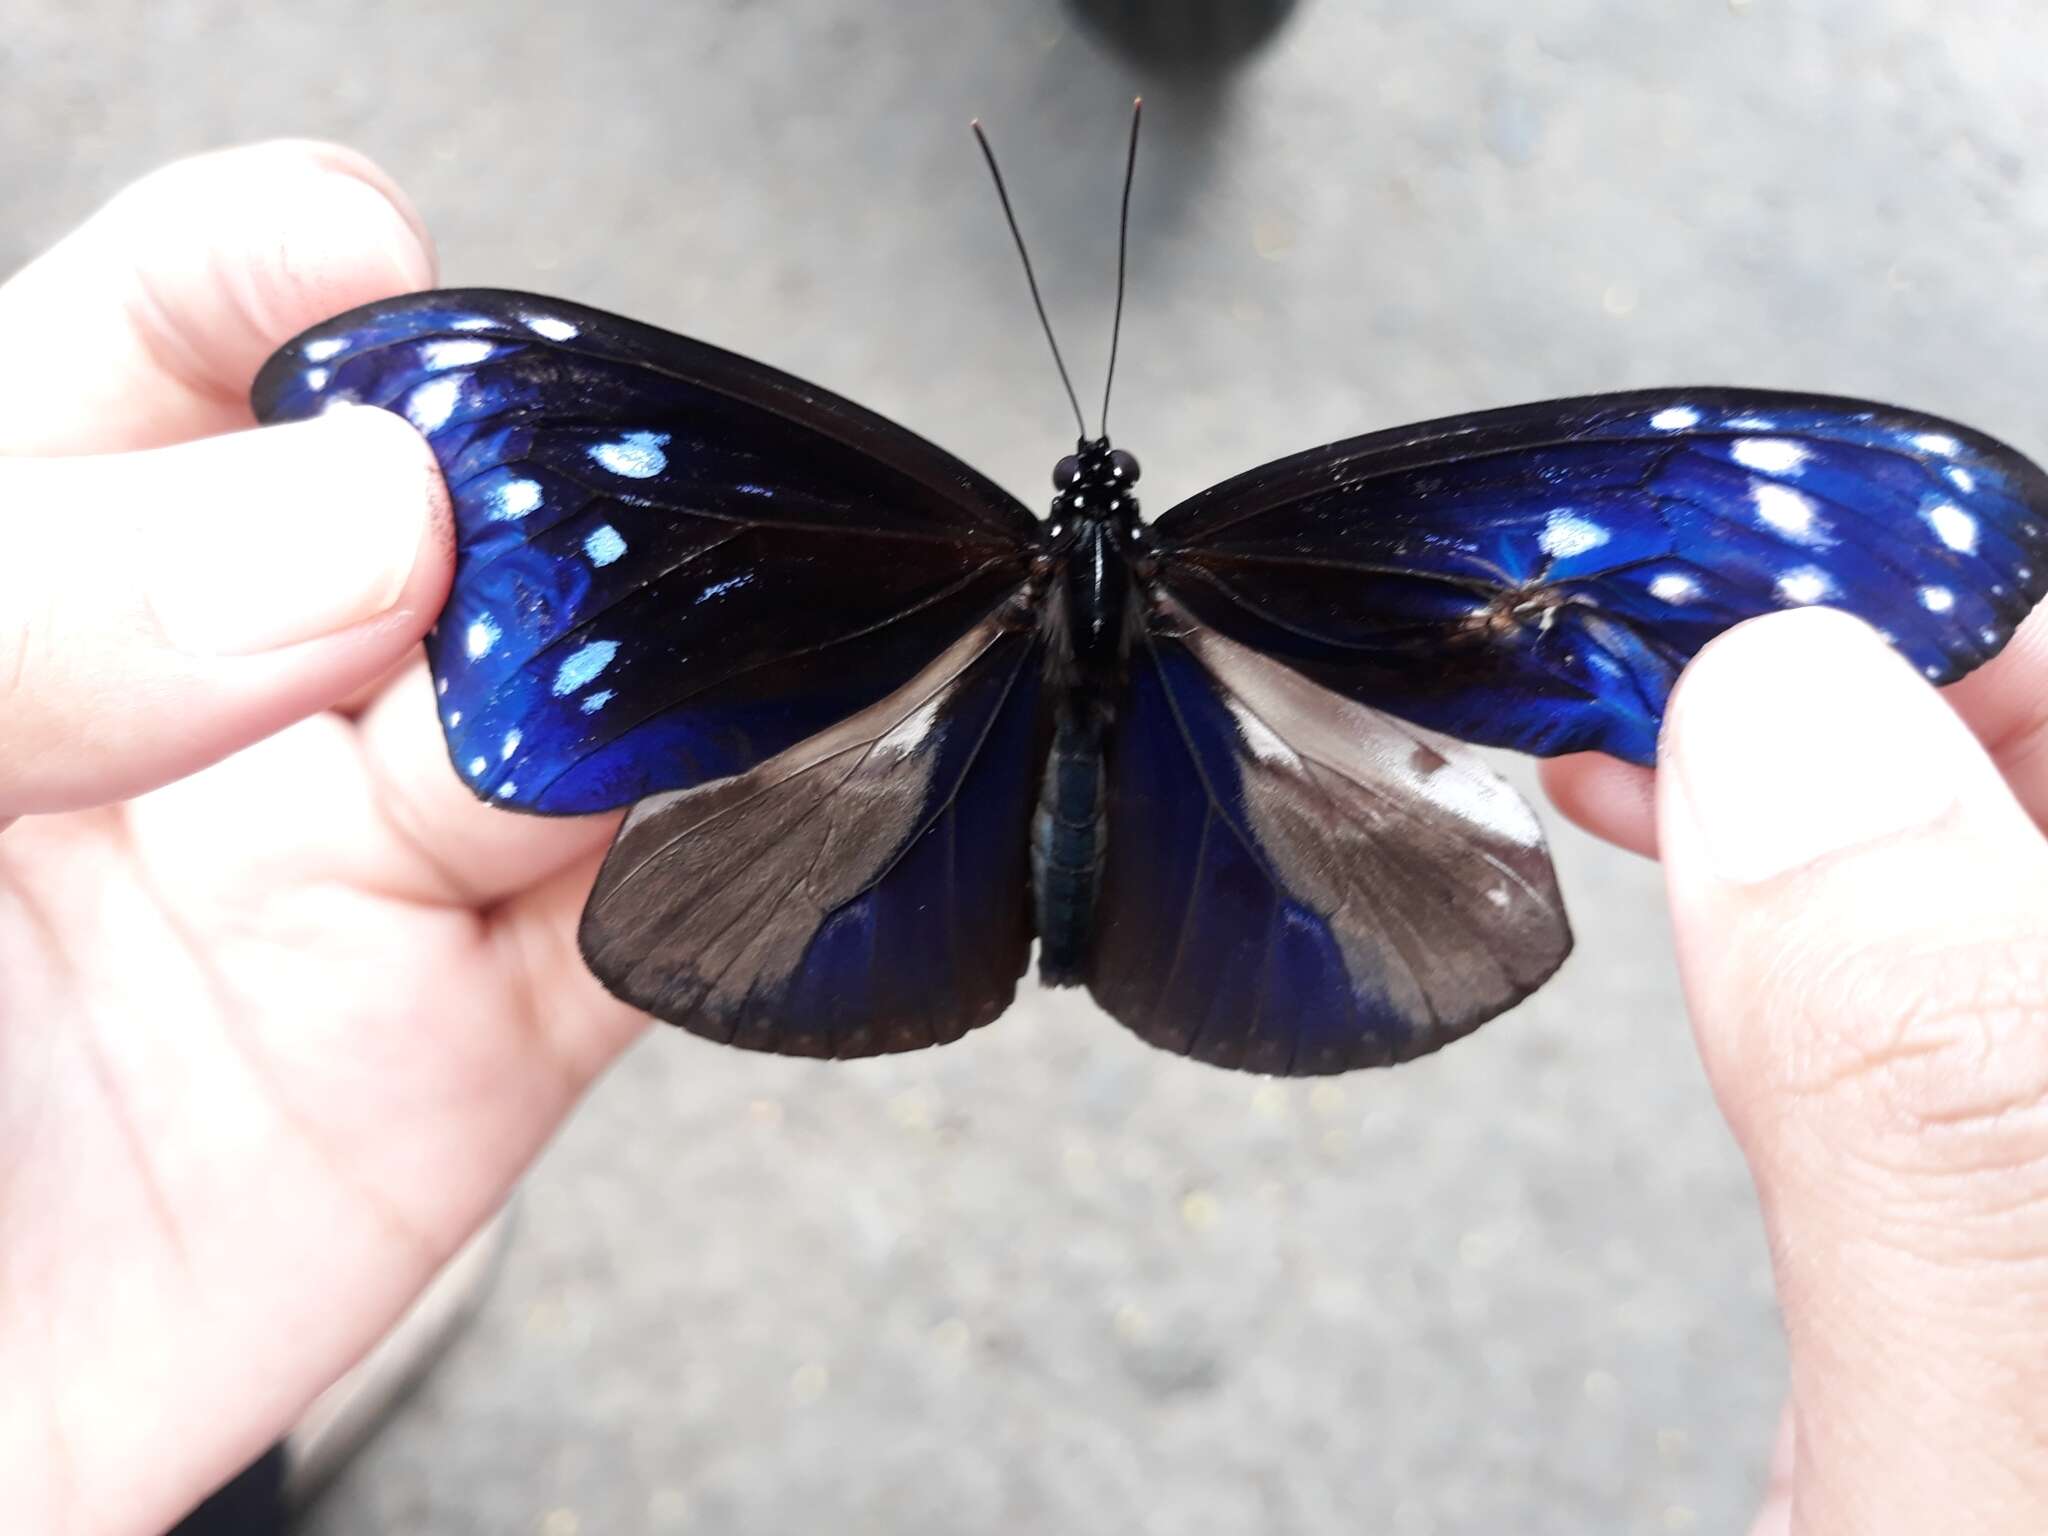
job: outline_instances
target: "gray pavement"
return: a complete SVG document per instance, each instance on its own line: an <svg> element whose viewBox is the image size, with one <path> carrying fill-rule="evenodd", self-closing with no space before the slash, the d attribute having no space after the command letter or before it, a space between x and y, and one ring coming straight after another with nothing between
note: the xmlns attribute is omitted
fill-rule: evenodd
<svg viewBox="0 0 2048 1536"><path fill-rule="evenodd" d="M1037 502L1071 431L965 122L978 112L993 130L1084 392L1106 342L1118 150L1131 91L1149 94L1116 431L1143 459L1153 509L1256 460L1371 427L1528 398L1665 382L1729 381L1863 393L1955 414L2048 457L2048 193L2036 146L2048 141L2048 14L2019 0L1303 1L1295 23L1238 76L1203 85L1146 77L1098 49L1050 3L943 0L294 6L13 0L0 33L0 264L21 261L120 183L174 153L289 131L351 140L396 172L439 231L447 279L551 290L699 334L845 391L943 442ZM1653 869L1558 827L1555 846L1582 940L1562 977L1519 1012L1425 1063L1308 1087L1225 1075L1148 1051L1076 996L1029 993L1001 1024L948 1051L845 1066L764 1060L663 1033L610 1074L527 1183L510 1262L481 1322L318 1511L316 1536L689 1532L1548 1533L1738 1531L1757 1488L1783 1367L1752 1195L1705 1091L1680 1011Z"/></svg>

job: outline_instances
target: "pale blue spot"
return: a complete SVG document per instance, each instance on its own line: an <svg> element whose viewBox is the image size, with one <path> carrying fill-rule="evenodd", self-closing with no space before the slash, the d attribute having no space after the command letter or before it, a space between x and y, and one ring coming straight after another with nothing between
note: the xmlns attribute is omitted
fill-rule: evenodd
<svg viewBox="0 0 2048 1536"><path fill-rule="evenodd" d="M606 640L588 642L562 663L551 685L552 693L558 697L567 696L593 680L611 663L619 648L619 642Z"/></svg>
<svg viewBox="0 0 2048 1536"><path fill-rule="evenodd" d="M1933 530L1947 548L1958 553L1975 554L1979 538L1979 525L1974 517L1949 503L1940 503L1926 510L1923 515Z"/></svg>
<svg viewBox="0 0 2048 1536"><path fill-rule="evenodd" d="M603 708L614 696L613 690L603 689L588 695L581 703L581 710L587 714L594 714Z"/></svg>
<svg viewBox="0 0 2048 1536"><path fill-rule="evenodd" d="M649 431L627 433L618 442L593 445L588 455L601 466L623 477L637 479L653 478L667 467L667 457L664 450L671 438L671 434Z"/></svg>
<svg viewBox="0 0 2048 1536"><path fill-rule="evenodd" d="M458 401L463 380L461 375L435 379L415 389L408 398L405 408L405 416L419 431L431 433L447 423Z"/></svg>
<svg viewBox="0 0 2048 1536"><path fill-rule="evenodd" d="M541 505L543 500L542 487L531 479L515 478L503 481L492 487L489 493L493 505L489 516L495 520L517 520L524 517Z"/></svg>
<svg viewBox="0 0 2048 1536"><path fill-rule="evenodd" d="M614 527L606 523L587 535L582 546L594 566L604 567L613 563L623 556L627 549L627 543Z"/></svg>
<svg viewBox="0 0 2048 1536"><path fill-rule="evenodd" d="M457 367L468 367L484 361L492 355L493 347L489 341L476 339L452 339L429 342L422 347L423 366L436 371Z"/></svg>
<svg viewBox="0 0 2048 1536"><path fill-rule="evenodd" d="M501 760L509 760L517 749L522 739L522 733L516 728L507 732L503 740L501 750Z"/></svg>
<svg viewBox="0 0 2048 1536"><path fill-rule="evenodd" d="M1590 551L1610 542L1610 533L1598 524L1564 507L1550 512L1538 541L1544 553L1556 559L1567 559Z"/></svg>
<svg viewBox="0 0 2048 1536"><path fill-rule="evenodd" d="M1731 456L1738 464L1763 474L1797 474L1809 456L1805 445L1787 439L1767 438L1745 438L1737 441L1731 447Z"/></svg>
<svg viewBox="0 0 2048 1536"><path fill-rule="evenodd" d="M1826 572L1816 567L1808 566L1791 570L1781 577L1775 587L1781 600L1787 603L1802 605L1820 602L1834 595L1834 584Z"/></svg>
<svg viewBox="0 0 2048 1536"><path fill-rule="evenodd" d="M743 571L731 577L707 587L695 601L701 602L709 600L747 584L753 579L752 573Z"/></svg>
<svg viewBox="0 0 2048 1536"><path fill-rule="evenodd" d="M508 780L501 784L496 791L497 796L502 799L510 799L517 793L517 785L512 781Z"/></svg>
<svg viewBox="0 0 2048 1536"><path fill-rule="evenodd" d="M1661 601L1676 604L1687 603L1699 594L1699 584L1689 575L1679 572L1667 572L1658 575L1649 584L1648 589L1651 595Z"/></svg>
<svg viewBox="0 0 2048 1536"><path fill-rule="evenodd" d="M466 632L466 649L471 660L480 659L489 654L502 636L501 628L489 614L483 614L473 621Z"/></svg>
<svg viewBox="0 0 2048 1536"><path fill-rule="evenodd" d="M470 762L468 770L472 777L482 776L487 767L486 759L481 756L475 756Z"/></svg>

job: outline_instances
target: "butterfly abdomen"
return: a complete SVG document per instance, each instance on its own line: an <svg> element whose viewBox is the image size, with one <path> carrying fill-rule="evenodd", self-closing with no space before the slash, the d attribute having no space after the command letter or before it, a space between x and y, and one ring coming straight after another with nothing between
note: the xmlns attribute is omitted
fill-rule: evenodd
<svg viewBox="0 0 2048 1536"><path fill-rule="evenodd" d="M1061 706L1033 823L1032 873L1040 947L1039 968L1041 981L1050 986L1079 985L1092 929L1105 842L1103 741L1104 723L1101 714L1084 698L1069 697Z"/></svg>

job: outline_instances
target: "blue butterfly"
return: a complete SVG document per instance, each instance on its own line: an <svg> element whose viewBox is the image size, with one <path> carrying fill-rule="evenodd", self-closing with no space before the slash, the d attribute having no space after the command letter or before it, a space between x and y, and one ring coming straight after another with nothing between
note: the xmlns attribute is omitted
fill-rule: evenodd
<svg viewBox="0 0 2048 1536"><path fill-rule="evenodd" d="M631 806L584 911L579 941L592 972L631 1004L715 1041L790 1054L848 1058L950 1042L1006 1010L1037 936L1043 980L1084 986L1147 1042L1220 1066L1311 1075L1403 1061L1454 1040L1530 994L1569 954L1571 934L1536 817L1459 739L1541 754L1595 750L1647 764L1678 671L1716 633L1771 609L1825 603L1866 617L1933 682L1953 681L1997 652L2048 585L2048 476L2015 451L1962 425L1866 401L1715 387L1609 394L1484 412L1349 439L1259 467L1142 521L1136 459L1083 428L1045 521L969 466L879 415L763 364L623 318L528 293L465 289L414 294L353 310L297 338L268 361L253 390L261 420L296 420L349 401L399 412L431 443L454 499L458 573L427 647L454 769L479 797L512 810L567 815Z"/></svg>

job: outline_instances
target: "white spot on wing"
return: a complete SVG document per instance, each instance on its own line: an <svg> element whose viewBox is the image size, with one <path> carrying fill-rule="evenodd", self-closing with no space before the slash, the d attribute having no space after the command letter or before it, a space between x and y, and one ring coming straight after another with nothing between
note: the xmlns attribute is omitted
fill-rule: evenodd
<svg viewBox="0 0 2048 1536"><path fill-rule="evenodd" d="M935 693L916 710L887 732L877 744L877 749L900 756L907 756L919 750L937 723L944 697L943 693Z"/></svg>
<svg viewBox="0 0 2048 1536"><path fill-rule="evenodd" d="M640 431L627 434L616 442L598 444L589 448L589 456L602 467L625 478L644 479L659 475L667 466L666 446L670 440L670 433Z"/></svg>
<svg viewBox="0 0 2048 1536"><path fill-rule="evenodd" d="M501 760L509 760L518 748L522 739L522 733L516 728L507 732L503 740L501 750Z"/></svg>
<svg viewBox="0 0 2048 1536"><path fill-rule="evenodd" d="M485 757L477 756L472 758L468 766L468 771L472 777L482 776L488 766Z"/></svg>
<svg viewBox="0 0 2048 1536"><path fill-rule="evenodd" d="M550 340L565 341L575 338L579 333L577 326L557 317L542 315L530 315L522 317L525 323L532 331Z"/></svg>
<svg viewBox="0 0 2048 1536"><path fill-rule="evenodd" d="M1702 418L1696 409L1686 406L1673 406L1661 410L1650 418L1651 427L1660 431L1682 431L1697 426Z"/></svg>
<svg viewBox="0 0 2048 1536"><path fill-rule="evenodd" d="M1951 465L1944 470L1945 476L1956 489L1966 495L1973 493L1977 484L1975 475L1967 468Z"/></svg>
<svg viewBox="0 0 2048 1536"><path fill-rule="evenodd" d="M1798 472L1810 455L1802 444L1784 438L1745 438L1736 441L1731 448L1731 455L1738 464L1763 474L1788 474Z"/></svg>
<svg viewBox="0 0 2048 1536"><path fill-rule="evenodd" d="M473 621L466 633L466 650L471 659L480 659L490 653L503 634L496 621L488 614L483 614Z"/></svg>
<svg viewBox="0 0 2048 1536"><path fill-rule="evenodd" d="M450 729L460 726L463 715L462 710L455 710L450 712L447 718L447 723Z"/></svg>
<svg viewBox="0 0 2048 1536"><path fill-rule="evenodd" d="M1942 456L1951 456L1960 451L1961 444L1954 437L1940 433L1923 433L1913 437L1912 442L1914 446L1926 452Z"/></svg>
<svg viewBox="0 0 2048 1536"><path fill-rule="evenodd" d="M1504 782L1485 772L1450 760L1431 773L1423 773L1412 757L1400 773L1423 797L1500 838L1529 848L1543 844L1543 830L1529 806Z"/></svg>
<svg viewBox="0 0 2048 1536"><path fill-rule="evenodd" d="M1949 503L1940 503L1927 510L1923 515L1943 544L1955 552L1967 554L1974 553L1977 549L1979 530L1977 520L1969 514Z"/></svg>
<svg viewBox="0 0 2048 1536"><path fill-rule="evenodd" d="M501 784L496 791L497 796L502 799L510 799L516 794L517 790L516 784L509 780Z"/></svg>
<svg viewBox="0 0 2048 1536"><path fill-rule="evenodd" d="M489 493L492 503L490 517L495 520L513 521L523 518L542 504L543 492L539 484L531 479L516 478L499 482Z"/></svg>
<svg viewBox="0 0 2048 1536"><path fill-rule="evenodd" d="M1751 494L1756 513L1760 521L1788 537L1806 543L1827 543L1815 525L1815 510L1813 502L1798 490L1768 481L1753 483Z"/></svg>
<svg viewBox="0 0 2048 1536"><path fill-rule="evenodd" d="M434 340L424 345L421 354L423 365L432 370L471 366L486 360L494 349L489 341L476 339Z"/></svg>
<svg viewBox="0 0 2048 1536"><path fill-rule="evenodd" d="M1808 566L1794 569L1782 576L1776 585L1777 594L1785 602L1802 605L1820 602L1832 595L1834 589L1832 581L1828 574L1816 567Z"/></svg>
<svg viewBox="0 0 2048 1536"><path fill-rule="evenodd" d="M330 378L330 370L324 367L316 367L307 370L303 376L303 382L306 387L316 391L324 389Z"/></svg>
<svg viewBox="0 0 2048 1536"><path fill-rule="evenodd" d="M1937 585L1925 585L1918 589L1918 598L1923 608L1932 613L1943 614L1953 610L1955 603L1954 594L1949 588Z"/></svg>
<svg viewBox="0 0 2048 1536"><path fill-rule="evenodd" d="M1678 572L1667 572L1658 576L1651 581L1648 589L1651 595L1661 601L1676 604L1688 602L1699 594L1699 584L1689 575Z"/></svg>
<svg viewBox="0 0 2048 1536"><path fill-rule="evenodd" d="M605 689L594 692L583 699L579 708L586 714L594 714L603 708L614 696L613 690Z"/></svg>
<svg viewBox="0 0 2048 1536"><path fill-rule="evenodd" d="M1538 542L1544 553L1554 558L1563 559L1585 553L1609 542L1610 536L1608 530L1569 509L1559 508L1550 512Z"/></svg>
<svg viewBox="0 0 2048 1536"><path fill-rule="evenodd" d="M1291 747L1237 697L1231 696L1227 701L1246 747L1255 759L1263 762L1293 765L1299 762L1298 756Z"/></svg>
<svg viewBox="0 0 2048 1536"><path fill-rule="evenodd" d="M407 400L405 415L418 430L431 433L444 425L452 414L458 401L463 380L460 375L435 379L413 390Z"/></svg>
<svg viewBox="0 0 2048 1536"><path fill-rule="evenodd" d="M587 643L561 663L550 689L556 697L564 697L593 680L611 663L619 648L617 641L600 640Z"/></svg>
<svg viewBox="0 0 2048 1536"><path fill-rule="evenodd" d="M623 556L627 550L627 543L614 527L606 523L590 533L583 541L583 547L592 564L599 567L609 566Z"/></svg>
<svg viewBox="0 0 2048 1536"><path fill-rule="evenodd" d="M437 695L445 696L449 689L449 684L447 679L445 677L436 679Z"/></svg>
<svg viewBox="0 0 2048 1536"><path fill-rule="evenodd" d="M346 349L347 343L346 338L322 338L305 343L301 349L302 356L315 363L324 362L336 356Z"/></svg>

